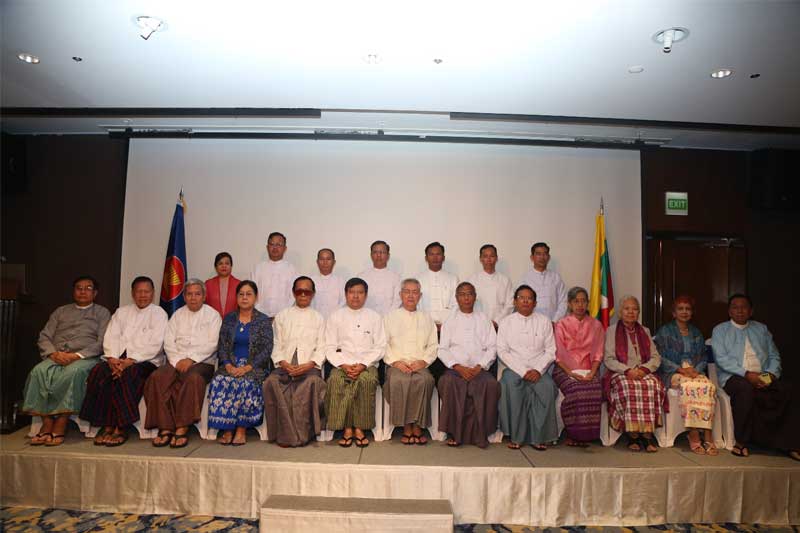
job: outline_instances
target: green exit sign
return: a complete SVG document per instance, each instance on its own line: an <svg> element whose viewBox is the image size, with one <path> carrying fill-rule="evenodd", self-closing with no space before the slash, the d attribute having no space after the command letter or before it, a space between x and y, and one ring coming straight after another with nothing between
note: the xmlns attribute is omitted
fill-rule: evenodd
<svg viewBox="0 0 800 533"><path fill-rule="evenodd" d="M665 195L666 200L665 207L665 211L666 215L688 216L688 193L684 192L666 192Z"/></svg>

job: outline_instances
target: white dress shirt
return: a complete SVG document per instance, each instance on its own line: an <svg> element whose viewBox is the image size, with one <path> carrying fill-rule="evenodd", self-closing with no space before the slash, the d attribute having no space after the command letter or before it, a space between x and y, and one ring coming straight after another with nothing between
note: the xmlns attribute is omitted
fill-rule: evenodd
<svg viewBox="0 0 800 533"><path fill-rule="evenodd" d="M183 306L175 312L169 321L164 340L164 347L168 361L173 367L182 359L189 358L198 363L215 364L219 333L222 322L220 315L217 311L205 304L196 312L192 312L187 306Z"/></svg>
<svg viewBox="0 0 800 533"><path fill-rule="evenodd" d="M419 305L420 309L427 311L430 313L436 323L442 324L454 310L458 308L455 296L455 291L459 281L457 276L443 270L434 272L429 269L424 272L420 273L417 278L421 285L422 297Z"/></svg>
<svg viewBox="0 0 800 533"><path fill-rule="evenodd" d="M294 266L284 259L273 261L268 259L256 265L252 271L250 279L254 281L259 289L259 293L256 308L270 317L275 317L280 311L293 305L294 301L292 290L292 284L299 275Z"/></svg>
<svg viewBox="0 0 800 533"><path fill-rule="evenodd" d="M346 302L344 291L345 280L341 277L335 274L323 275L319 273L310 276L314 282L316 291L311 306L326 318L335 310L344 306Z"/></svg>
<svg viewBox="0 0 800 533"><path fill-rule="evenodd" d="M499 326L497 338L497 354L506 366L522 377L530 370L536 370L542 375L555 360L556 346L552 323L548 317L536 312L527 317L515 312L502 320Z"/></svg>
<svg viewBox="0 0 800 533"><path fill-rule="evenodd" d="M468 281L474 285L476 290L476 297L475 310L484 312L489 320L499 324L500 320L507 316L513 312L513 291L510 279L503 274L496 272L489 274L482 270L469 277Z"/></svg>
<svg viewBox="0 0 800 533"><path fill-rule="evenodd" d="M309 307L301 309L295 305L278 313L273 322L274 340L273 350L271 356L276 366L283 360L291 363L296 350L297 356L297 364L303 364L309 361L313 361L317 368L321 368L325 360L324 349L324 340L325 322L321 313Z"/></svg>
<svg viewBox="0 0 800 533"><path fill-rule="evenodd" d="M761 362L757 357L754 349L747 336L745 334L745 342L742 365L746 372L754 372L761 373L762 369ZM741 325L730 319L733 326L740 330L745 328L748 324Z"/></svg>
<svg viewBox="0 0 800 533"><path fill-rule="evenodd" d="M438 356L444 365L451 369L456 364L471 368L479 364L483 369L488 370L496 358L496 350L497 336L494 328L487 316L479 311L466 314L457 309L442 325Z"/></svg>
<svg viewBox="0 0 800 533"><path fill-rule="evenodd" d="M111 357L119 358L122 353L126 353L126 357L137 362L149 362L159 367L163 362L163 345L169 317L161 307L152 303L143 309L139 309L134 303L119 308L113 315L106 330L103 340L104 359Z"/></svg>
<svg viewBox="0 0 800 533"><path fill-rule="evenodd" d="M382 316L399 307L401 302L399 293L401 280L400 275L386 268L378 269L371 267L359 273L358 277L366 281L368 285L368 292L365 307L376 311Z"/></svg>
<svg viewBox="0 0 800 533"><path fill-rule="evenodd" d="M417 360L424 360L428 367L436 358L438 343L436 326L432 318L427 312L418 310L413 312L408 311L404 308L399 308L389 313L384 320L387 343L386 354L383 361L389 365L399 361L410 362Z"/></svg>
<svg viewBox="0 0 800 533"><path fill-rule="evenodd" d="M523 278L520 284L524 284L528 285L536 291L537 297L537 302L535 312L545 315L553 322L557 322L566 315L567 307L567 291L564 283L560 275L556 272L547 270L540 272L531 267Z"/></svg>
<svg viewBox="0 0 800 533"><path fill-rule="evenodd" d="M382 318L377 312L364 307L355 311L349 307L344 307L333 312L327 321L325 328L325 357L333 365L338 367L344 364L362 364L366 366L377 366L377 362L383 357L386 349L386 338Z"/></svg>

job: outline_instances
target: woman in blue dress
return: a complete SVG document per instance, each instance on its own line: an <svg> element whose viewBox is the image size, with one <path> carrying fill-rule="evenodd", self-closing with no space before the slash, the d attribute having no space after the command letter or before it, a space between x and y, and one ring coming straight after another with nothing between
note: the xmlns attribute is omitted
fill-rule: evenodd
<svg viewBox="0 0 800 533"><path fill-rule="evenodd" d="M219 366L209 388L209 408L208 427L223 431L219 441L223 445L242 445L246 443L246 430L261 425L264 408L262 385L268 373L268 365L273 347L272 319L255 309L259 289L253 281L245 280L237 284L236 295L238 309L225 316L220 331L218 349Z"/></svg>

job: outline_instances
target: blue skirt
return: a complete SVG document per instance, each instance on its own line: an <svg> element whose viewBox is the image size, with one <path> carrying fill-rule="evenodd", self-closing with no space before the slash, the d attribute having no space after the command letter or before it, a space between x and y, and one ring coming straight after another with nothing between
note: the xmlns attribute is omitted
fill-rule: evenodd
<svg viewBox="0 0 800 533"><path fill-rule="evenodd" d="M235 378L231 376L218 374L211 380L209 391L208 427L220 430L233 430L237 427L243 427L248 428L260 425L263 418L264 404L262 386L261 382L245 377ZM247 362L246 357L236 360L236 366L244 366Z"/></svg>

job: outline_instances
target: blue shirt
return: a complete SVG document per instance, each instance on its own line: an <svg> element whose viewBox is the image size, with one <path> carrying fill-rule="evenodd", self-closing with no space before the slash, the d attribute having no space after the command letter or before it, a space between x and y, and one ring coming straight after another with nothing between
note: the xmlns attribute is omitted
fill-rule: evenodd
<svg viewBox="0 0 800 533"><path fill-rule="evenodd" d="M754 321L748 321L747 325L741 329L736 327L730 320L716 326L712 333L712 346L717 366L720 385L723 386L732 375L745 376L744 359L745 339L748 339L760 363L763 372L769 372L779 379L781 372L781 365L780 356L771 334L764 324Z"/></svg>

